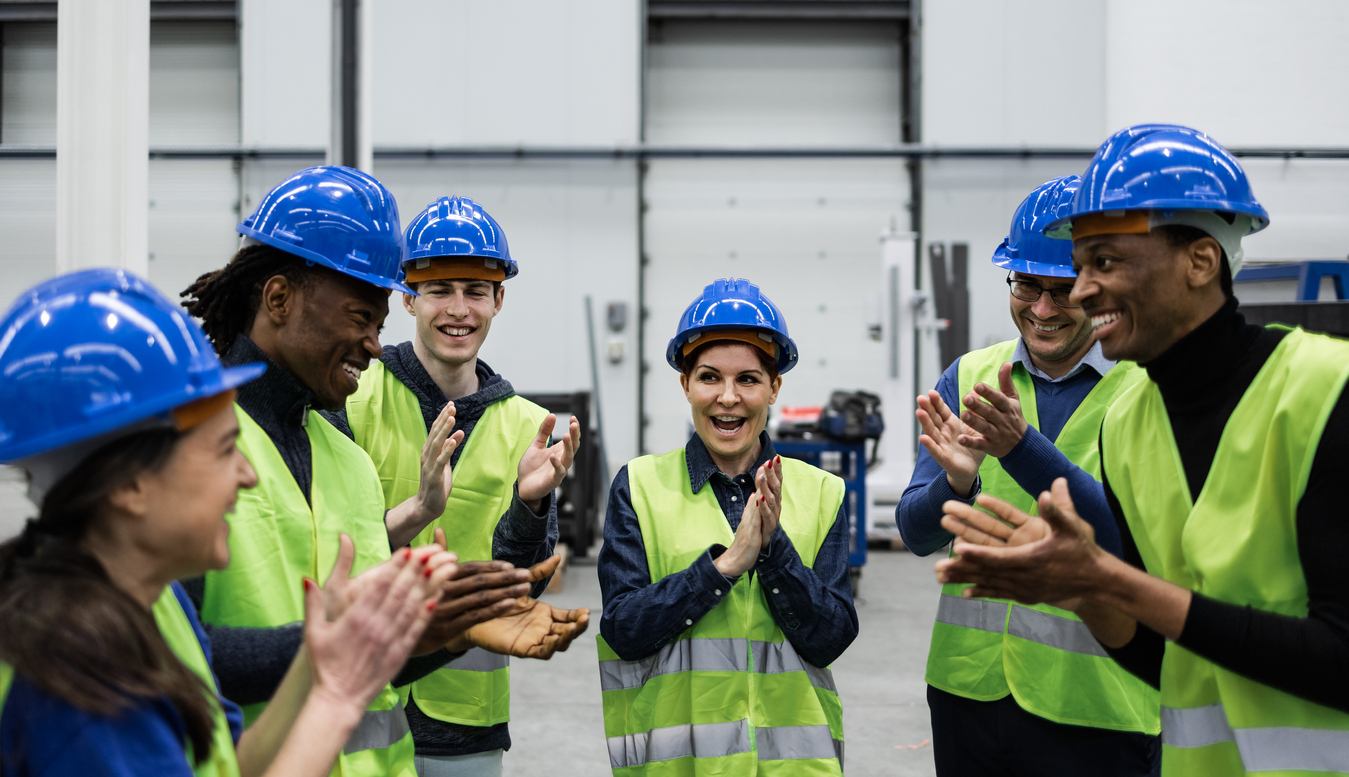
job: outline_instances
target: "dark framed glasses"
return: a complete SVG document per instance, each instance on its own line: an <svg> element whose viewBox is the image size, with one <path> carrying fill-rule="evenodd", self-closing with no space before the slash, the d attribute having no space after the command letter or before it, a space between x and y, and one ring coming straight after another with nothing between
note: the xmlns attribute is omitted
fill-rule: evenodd
<svg viewBox="0 0 1349 777"><path fill-rule="evenodd" d="M1012 295L1018 299L1028 302L1036 302L1047 291L1050 295L1054 304L1062 308L1074 309L1082 306L1071 304L1070 297L1072 287L1061 287L1047 290L1041 286L1036 283L1014 278L1014 273L1009 273L1006 280Z"/></svg>

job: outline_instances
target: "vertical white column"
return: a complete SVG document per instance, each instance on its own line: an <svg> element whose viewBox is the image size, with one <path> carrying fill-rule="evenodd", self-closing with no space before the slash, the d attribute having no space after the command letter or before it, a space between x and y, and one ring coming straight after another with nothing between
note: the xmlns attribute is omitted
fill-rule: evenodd
<svg viewBox="0 0 1349 777"><path fill-rule="evenodd" d="M373 121L374 89L374 0L358 0L359 31L357 36L358 44L358 94L357 167L368 173L373 173Z"/></svg>
<svg viewBox="0 0 1349 777"><path fill-rule="evenodd" d="M121 266L142 275L147 273L149 0L59 0L57 35L57 163L56 262L59 273L92 266Z"/></svg>
<svg viewBox="0 0 1349 777"><path fill-rule="evenodd" d="M917 235L911 232L892 231L882 235L881 296L883 346L881 393L885 432L881 440L882 465L867 475L868 505L868 528L887 522L893 526L894 508L911 476L915 457L914 406L916 369L915 336L918 321L914 303L915 295Z"/></svg>

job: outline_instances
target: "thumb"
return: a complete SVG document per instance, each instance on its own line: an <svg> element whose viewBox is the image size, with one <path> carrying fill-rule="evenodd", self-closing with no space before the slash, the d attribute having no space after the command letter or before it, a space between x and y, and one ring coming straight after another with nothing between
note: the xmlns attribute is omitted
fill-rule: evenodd
<svg viewBox="0 0 1349 777"><path fill-rule="evenodd" d="M443 549L448 550L446 535L443 528L437 527L434 531L434 544L438 545Z"/></svg>
<svg viewBox="0 0 1349 777"><path fill-rule="evenodd" d="M550 441L551 435L557 420L556 414L549 413L542 422L539 429L539 433L533 443L541 447L546 447Z"/></svg>
<svg viewBox="0 0 1349 777"><path fill-rule="evenodd" d="M1056 533L1077 533L1076 521L1079 519L1070 495L1066 479L1061 477L1052 482L1050 491L1042 492L1038 500L1041 517L1048 523Z"/></svg>
<svg viewBox="0 0 1349 777"><path fill-rule="evenodd" d="M1010 398L1017 398L1017 393L1011 378L1012 374L1013 366L1011 362L1006 362L1000 367L998 375L1001 393Z"/></svg>

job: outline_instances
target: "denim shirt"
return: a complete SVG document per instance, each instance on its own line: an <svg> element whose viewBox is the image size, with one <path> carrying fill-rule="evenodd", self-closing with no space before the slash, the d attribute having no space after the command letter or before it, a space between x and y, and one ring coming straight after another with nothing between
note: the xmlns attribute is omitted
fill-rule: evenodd
<svg viewBox="0 0 1349 777"><path fill-rule="evenodd" d="M604 607L599 629L607 644L624 660L639 660L656 653L719 604L723 593L741 580L723 576L712 563L727 547L714 543L685 570L652 583L638 519L632 504L628 470L624 465L615 478L610 491L598 569ZM851 593L846 507L841 506L811 568L806 566L780 524L745 580L757 572L772 617L799 653L813 665L823 667L836 660L858 635L858 620ZM760 433L761 453L749 470L732 478L719 471L699 436L693 435L685 449L691 488L696 495L709 484L733 532L738 527L746 500L755 492L754 473L777 454L766 433Z"/></svg>

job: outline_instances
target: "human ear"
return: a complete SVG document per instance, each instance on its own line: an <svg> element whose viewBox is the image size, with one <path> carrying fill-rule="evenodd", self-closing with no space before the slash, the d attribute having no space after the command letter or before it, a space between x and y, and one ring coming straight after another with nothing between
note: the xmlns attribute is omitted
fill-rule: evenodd
<svg viewBox="0 0 1349 777"><path fill-rule="evenodd" d="M1222 248L1215 239L1208 235L1192 242L1186 249L1188 265L1187 280L1192 288L1200 288L1212 283L1220 277L1222 263Z"/></svg>
<svg viewBox="0 0 1349 777"><path fill-rule="evenodd" d="M415 316L416 314L414 304L415 304L416 296L405 292L402 295L403 307L408 314Z"/></svg>
<svg viewBox="0 0 1349 777"><path fill-rule="evenodd" d="M779 392L782 384L782 379L780 375L774 377L771 383L771 392L769 400L769 404L771 405L775 404Z"/></svg>
<svg viewBox="0 0 1349 777"><path fill-rule="evenodd" d="M274 326L283 326L297 308L297 288L285 276L275 275L268 279L264 285L261 296L260 311L264 313Z"/></svg>
<svg viewBox="0 0 1349 777"><path fill-rule="evenodd" d="M689 386L689 376L687 373L681 372L680 379L681 386L687 399L691 402Z"/></svg>
<svg viewBox="0 0 1349 777"><path fill-rule="evenodd" d="M494 311L494 315L499 314L503 306L504 302L505 286L499 284L496 290Z"/></svg>
<svg viewBox="0 0 1349 777"><path fill-rule="evenodd" d="M127 514L138 517L143 516L147 513L150 501L149 484L146 479L148 473L143 472L112 491L107 497L109 505L118 513Z"/></svg>

